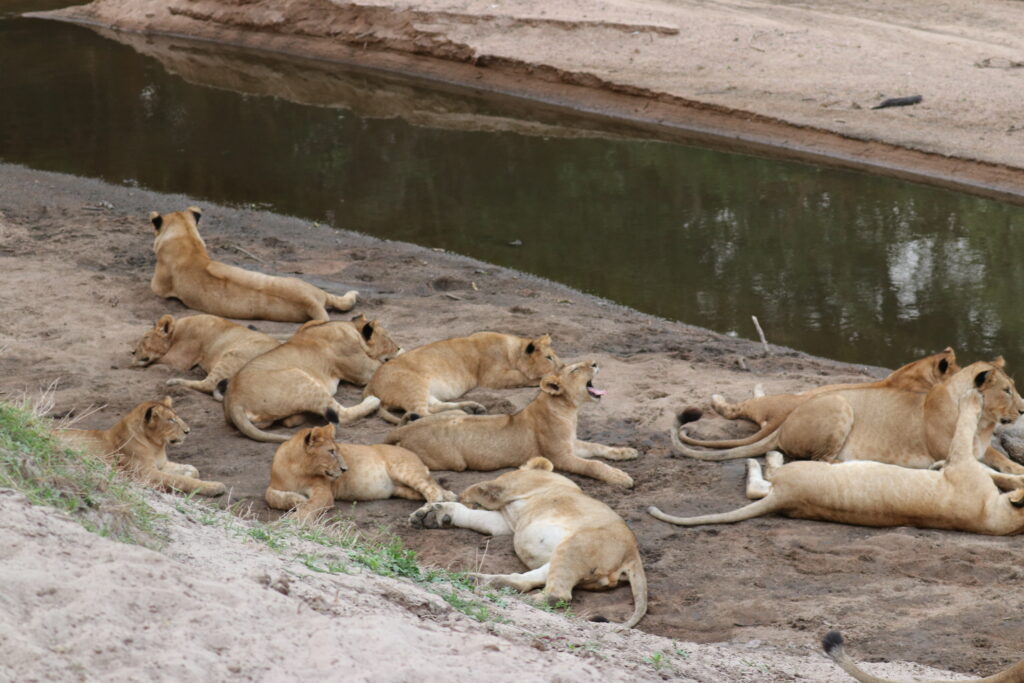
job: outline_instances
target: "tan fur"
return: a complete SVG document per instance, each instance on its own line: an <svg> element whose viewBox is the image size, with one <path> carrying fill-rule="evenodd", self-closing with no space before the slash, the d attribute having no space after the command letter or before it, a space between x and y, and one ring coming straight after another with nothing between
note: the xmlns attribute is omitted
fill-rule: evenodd
<svg viewBox="0 0 1024 683"><path fill-rule="evenodd" d="M630 582L635 604L634 613L622 626L630 629L640 621L647 609L647 582L635 536L619 515L602 502L585 495L574 482L552 472L552 462L540 457L529 460L518 470L504 474L493 480L475 484L462 493L459 502L428 503L409 518L412 526L437 528L455 526L493 535L512 534L515 552L531 572L502 575L473 574L483 584L509 587L524 592L543 586L542 596L551 603L571 601L574 586L590 589L614 588L623 577Z"/></svg>
<svg viewBox="0 0 1024 683"><path fill-rule="evenodd" d="M66 429L57 431L58 436L69 444L79 447L147 484L166 489L209 496L222 495L226 489L223 483L199 480L197 469L190 465L170 462L166 454L167 444L181 444L190 427L172 410L172 399L168 397L159 402L149 401L138 405L108 430L88 430Z"/></svg>
<svg viewBox="0 0 1024 683"><path fill-rule="evenodd" d="M632 487L632 478L623 471L585 458L596 456L618 460L637 458L636 449L611 447L576 439L577 413L581 403L600 400L600 392L591 394L588 385L598 370L597 363L587 361L565 366L557 373L546 375L541 381L539 394L526 408L512 415L467 416L460 414L442 414L424 418L393 430L385 438L386 443L399 444L416 453L431 470L474 470L487 471L521 465L533 457L547 457L557 469L595 478L617 485Z"/></svg>
<svg viewBox="0 0 1024 683"><path fill-rule="evenodd" d="M297 517L302 520L313 518L332 507L335 500L362 501L399 497L413 500L454 501L458 497L440 486L415 454L403 448L387 445L368 446L336 443L334 425L302 429L277 449L272 464L270 484L264 497L271 508L288 510L295 508Z"/></svg>
<svg viewBox="0 0 1024 683"><path fill-rule="evenodd" d="M382 403L381 417L393 423L401 421L386 410L394 407L417 417L450 410L460 410L473 413L483 413L487 410L478 403L470 401L452 402L474 388L483 387L496 389L533 386L546 374L561 368L561 363L551 346L550 336L546 335L533 339L492 332L480 332L469 336L439 341L411 350L379 369L367 386L365 395L378 397Z"/></svg>
<svg viewBox="0 0 1024 683"><path fill-rule="evenodd" d="M976 460L977 436L985 420L982 393L970 386L960 398L954 434L949 443L945 466L942 471L913 469L864 460L833 464L817 461L798 461L779 466L771 462L763 480L756 460L749 460L748 497L763 499L731 512L687 518L672 517L650 507L648 512L659 519L684 526L735 522L775 512L791 517L823 520L874 527L909 526L959 530L992 535L1010 535L1024 532L1024 490L1015 476L1006 479L1018 481L1008 493L1001 492L989 469Z"/></svg>
<svg viewBox="0 0 1024 683"><path fill-rule="evenodd" d="M675 449L684 455L707 460L721 460L761 455L772 449L778 449L792 457L837 462L854 459L867 459L914 468L923 468L945 459L956 422L956 397L977 383L985 397L985 410L977 434L977 457L1001 472L1016 474L1024 473L1024 469L990 446L991 436L997 424L1013 422L1024 412L1024 401L1017 392L1013 381L1003 370L1003 360L999 358L991 363L977 362L961 370L923 394L886 388L835 391L813 397L796 408L771 435L753 444L715 452L695 450L681 443L673 431L672 438Z"/></svg>
<svg viewBox="0 0 1024 683"><path fill-rule="evenodd" d="M305 413L326 416L332 409L343 424L370 414L378 408L380 402L374 397L365 398L357 407L345 408L335 400L334 395L341 380L360 385L365 384L381 364L399 353L400 349L377 321L368 321L361 315L353 321L307 322L287 342L249 361L229 383L224 403L226 419L250 438L261 441L285 442L290 436L261 431L278 420L285 420L285 427L300 424Z"/></svg>
<svg viewBox="0 0 1024 683"><path fill-rule="evenodd" d="M861 669L854 660L845 653L843 638L838 632L832 631L823 640L823 647L827 655L840 666L843 670L860 683L897 683L896 681L881 678L870 674ZM991 676L982 678L960 679L956 681L942 680L922 680L915 683L1021 683L1024 679L1024 661L1021 661Z"/></svg>
<svg viewBox="0 0 1024 683"><path fill-rule="evenodd" d="M710 441L696 439L680 433L680 440L687 444L710 448L726 448L750 444L763 438L778 428L789 414L800 405L815 396L830 392L851 389L873 389L886 388L925 393L938 383L959 371L954 350L948 347L943 351L912 362L899 368L884 379L874 382L820 386L797 394L780 394L768 396L758 396L736 404L730 404L717 394L712 396L712 405L717 413L728 419L746 419L754 422L761 427L757 432L741 439Z"/></svg>
<svg viewBox="0 0 1024 683"><path fill-rule="evenodd" d="M138 342L133 352L133 366L141 367L156 363L165 364L185 372L197 365L209 374L201 381L173 378L166 381L166 385L180 385L210 394L219 401L223 398L216 386L222 379L229 379L251 359L280 345L280 341L270 336L214 315L203 314L177 319L168 314L161 317Z"/></svg>
<svg viewBox="0 0 1024 683"><path fill-rule="evenodd" d="M151 284L152 291L160 296L177 298L190 308L225 317L245 319L261 319L285 322L325 321L329 319L326 308L348 312L355 304L359 292L352 290L341 296L332 295L297 278L266 275L211 260L196 226L202 213L195 206L186 210L162 215L152 211L150 217L155 229L154 251L157 261Z"/></svg>

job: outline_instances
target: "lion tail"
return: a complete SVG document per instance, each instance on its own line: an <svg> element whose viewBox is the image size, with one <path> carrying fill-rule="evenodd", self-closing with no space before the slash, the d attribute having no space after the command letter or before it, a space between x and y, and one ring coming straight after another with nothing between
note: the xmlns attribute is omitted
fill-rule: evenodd
<svg viewBox="0 0 1024 683"><path fill-rule="evenodd" d="M684 438L690 438L682 432L682 428L687 422L685 415L677 416L675 424L671 430L670 435L673 447L677 453L697 459L711 461L719 461L760 456L778 447L778 429L773 429L765 436L751 443L715 452L710 452L691 448L684 443Z"/></svg>
<svg viewBox="0 0 1024 683"><path fill-rule="evenodd" d="M630 618L619 627L624 630L634 628L647 612L648 600L648 585L645 571L638 550L626 571L630 585L634 602L634 611Z"/></svg>
<svg viewBox="0 0 1024 683"><path fill-rule="evenodd" d="M254 440L265 442L275 442L282 443L288 440L289 436L271 433L260 430L250 420L243 407L232 402L229 395L225 403L225 412L230 422L246 436Z"/></svg>
<svg viewBox="0 0 1024 683"><path fill-rule="evenodd" d="M716 441L696 439L677 429L679 440L684 444L706 448L723 449L749 445L767 437L779 427L779 424L764 424L757 432L743 438L726 440L716 440Z"/></svg>
<svg viewBox="0 0 1024 683"><path fill-rule="evenodd" d="M725 524L738 522L768 514L778 509L773 496L770 494L764 498L732 511L691 517L677 517L664 513L655 506L648 507L646 512L660 520L682 526L695 526L713 524Z"/></svg>
<svg viewBox="0 0 1024 683"><path fill-rule="evenodd" d="M844 639L838 631L829 631L822 641L822 646L827 656L833 660L849 675L861 683L898 683L892 680L874 676L864 671L844 650ZM1024 679L1024 660L990 677L967 679L962 683L1018 683ZM955 683L952 681L927 681L923 683Z"/></svg>
<svg viewBox="0 0 1024 683"><path fill-rule="evenodd" d="M332 294L328 292L324 292L326 295L326 307L343 312L351 310L357 302L359 294L357 290L351 290L340 296Z"/></svg>

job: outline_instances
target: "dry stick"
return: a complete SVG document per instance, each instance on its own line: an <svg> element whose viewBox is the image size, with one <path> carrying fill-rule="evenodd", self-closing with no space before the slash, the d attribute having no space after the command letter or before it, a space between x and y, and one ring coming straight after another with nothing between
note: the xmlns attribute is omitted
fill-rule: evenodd
<svg viewBox="0 0 1024 683"><path fill-rule="evenodd" d="M770 355L770 351L763 331L756 316L752 316L753 323L757 331L761 342L764 348L764 351L766 356Z"/></svg>
<svg viewBox="0 0 1024 683"><path fill-rule="evenodd" d="M245 255L246 255L261 263L266 263L266 261L252 253L241 247L237 245L231 245L231 247Z"/></svg>

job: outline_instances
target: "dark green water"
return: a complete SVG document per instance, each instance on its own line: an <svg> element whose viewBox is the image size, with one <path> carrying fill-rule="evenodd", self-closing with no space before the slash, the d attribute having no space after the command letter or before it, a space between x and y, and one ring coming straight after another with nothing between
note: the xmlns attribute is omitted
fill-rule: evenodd
<svg viewBox="0 0 1024 683"><path fill-rule="evenodd" d="M1024 208L886 178L659 142L597 132L594 122L477 94L446 92L390 77L215 48L140 42L135 46L156 59L86 28L7 16L0 24L0 160L217 201L257 205L345 228L446 249L538 274L654 314L754 338L750 315L757 315L770 341L843 360L890 366L952 344L963 362L1002 353L1012 362L1024 362L1022 326L1017 310L1024 284L1016 259L1024 250ZM4 12L41 7L39 2L6 3Z"/></svg>

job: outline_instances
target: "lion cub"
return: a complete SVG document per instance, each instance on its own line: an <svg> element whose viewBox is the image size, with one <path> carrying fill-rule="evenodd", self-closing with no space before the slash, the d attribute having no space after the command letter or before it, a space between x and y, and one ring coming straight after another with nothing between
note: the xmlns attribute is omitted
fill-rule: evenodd
<svg viewBox="0 0 1024 683"><path fill-rule="evenodd" d="M167 444L180 444L190 430L186 423L172 410L172 398L166 397L161 402L149 401L138 405L108 430L91 430L63 429L56 433L65 442L79 447L148 484L167 489L210 496L220 496L226 489L223 483L199 480L196 468L190 465L170 462L166 454Z"/></svg>
<svg viewBox="0 0 1024 683"><path fill-rule="evenodd" d="M359 385L366 384L380 365L402 351L377 321L369 321L360 315L353 321L307 322L288 341L248 362L228 383L224 404L225 418L248 437L260 441L285 442L290 436L261 431L280 419L287 426L295 426L303 421L305 412L321 415L331 422L349 422L372 413L379 407L379 400L371 396L352 408L345 408L333 397L341 380Z"/></svg>
<svg viewBox="0 0 1024 683"><path fill-rule="evenodd" d="M359 293L353 289L342 296L330 294L297 278L266 275L215 261L210 258L197 228L201 215L200 209L192 207L186 210L162 215L151 211L150 218L155 230L154 250L157 261L150 288L159 296L177 298L190 308L230 318L259 319L286 322L325 321L329 319L326 307L348 312L355 304Z"/></svg>
<svg viewBox="0 0 1024 683"><path fill-rule="evenodd" d="M307 520L332 507L335 500L363 501L385 499L393 496L412 500L455 501L456 495L442 488L431 476L428 470L414 453L399 447L384 445L368 446L336 443L334 424L303 429L278 448L273 459L270 484L265 493L266 502L272 508L286 510L297 508L296 517Z"/></svg>
<svg viewBox="0 0 1024 683"><path fill-rule="evenodd" d="M491 535L513 535L513 544L519 558L530 568L529 572L503 575L473 574L483 584L510 587L523 593L543 585L542 595L550 602L571 601L573 588L595 589L614 588L623 577L630 582L635 605L633 615L623 624L623 629L635 626L647 611L647 582L635 536L620 516L605 504L584 494L573 481L552 472L553 464L543 457L531 459L518 470L504 474L493 480L475 484L462 493L459 502L429 502L410 516L412 526L433 528L460 527Z"/></svg>
<svg viewBox="0 0 1024 683"><path fill-rule="evenodd" d="M467 337L453 338L428 344L409 351L378 370L367 386L364 395L378 397L382 405L380 416L395 425L403 421L386 409L397 408L405 411L408 421L437 412L459 410L474 413L486 413L485 407L473 401L451 402L477 387L497 389L533 386L547 373L559 370L561 363L551 346L550 336L546 335L533 339L492 332L479 332Z"/></svg>
<svg viewBox="0 0 1024 683"><path fill-rule="evenodd" d="M623 471L586 458L596 456L617 460L635 459L638 454L635 449L609 446L578 440L576 436L578 408L582 402L598 402L606 392L595 388L592 381L599 369L597 362L584 361L563 367L559 372L546 375L540 382L540 393L527 407L512 415L469 416L460 414L443 414L424 418L393 430L385 438L385 443L398 444L416 453L431 470L474 470L487 471L517 466L536 456L547 457L557 469L599 479L612 484L633 487L633 479Z"/></svg>
<svg viewBox="0 0 1024 683"><path fill-rule="evenodd" d="M212 395L218 401L224 398L217 386L222 380L230 378L251 359L280 345L280 341L270 336L214 315L201 314L178 319L169 314L161 317L149 331L140 339L132 353L134 366L143 367L156 362L186 371L197 365L208 373L202 381L173 378L166 381L166 385L180 385Z"/></svg>

